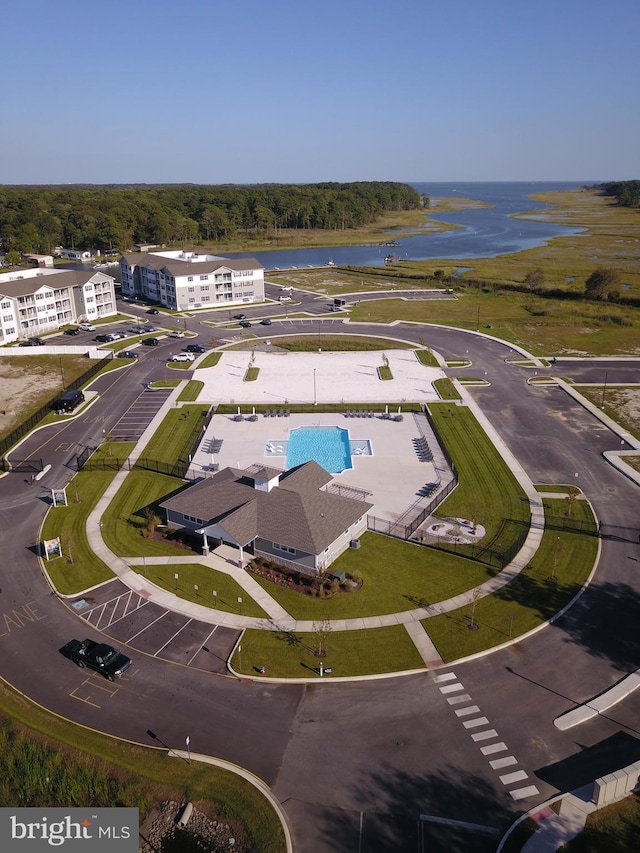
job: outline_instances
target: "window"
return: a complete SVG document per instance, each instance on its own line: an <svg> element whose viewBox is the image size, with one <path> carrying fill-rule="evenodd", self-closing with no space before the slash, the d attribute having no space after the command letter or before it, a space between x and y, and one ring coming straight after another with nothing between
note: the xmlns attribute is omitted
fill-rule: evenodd
<svg viewBox="0 0 640 853"><path fill-rule="evenodd" d="M11 303L9 301L5 301L5 302L0 303L0 308L3 309L7 309L11 307Z"/></svg>
<svg viewBox="0 0 640 853"><path fill-rule="evenodd" d="M193 276L188 276L187 280L188 282L192 282L193 280Z"/></svg>
<svg viewBox="0 0 640 853"><path fill-rule="evenodd" d="M208 284L206 285L201 286L201 291L207 291L209 290L209 286Z"/></svg>
<svg viewBox="0 0 640 853"><path fill-rule="evenodd" d="M207 281L208 279L208 275L206 274L202 275L200 275L200 280L203 281Z"/></svg>
<svg viewBox="0 0 640 853"><path fill-rule="evenodd" d="M296 549L290 547L285 545L273 542L273 548L280 551L291 554L296 554Z"/></svg>
<svg viewBox="0 0 640 853"><path fill-rule="evenodd" d="M189 293L193 293L195 292L195 288L193 287L189 287L188 290Z"/></svg>

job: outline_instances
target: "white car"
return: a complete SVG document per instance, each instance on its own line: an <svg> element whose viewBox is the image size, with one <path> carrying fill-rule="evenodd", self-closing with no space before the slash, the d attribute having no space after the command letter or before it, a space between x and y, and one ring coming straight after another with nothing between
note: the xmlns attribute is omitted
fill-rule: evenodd
<svg viewBox="0 0 640 853"><path fill-rule="evenodd" d="M290 296L282 295L279 297L279 301L282 302L287 302L291 301L291 297Z"/></svg>
<svg viewBox="0 0 640 853"><path fill-rule="evenodd" d="M95 331L95 326L89 323L81 323L78 327L80 331L90 332L91 331Z"/></svg>
<svg viewBox="0 0 640 853"><path fill-rule="evenodd" d="M193 353L183 352L172 356L171 361L176 362L191 362L195 361L195 356Z"/></svg>
<svg viewBox="0 0 640 853"><path fill-rule="evenodd" d="M173 338L180 338L184 337L184 332L179 330L175 330L168 333L168 337Z"/></svg>

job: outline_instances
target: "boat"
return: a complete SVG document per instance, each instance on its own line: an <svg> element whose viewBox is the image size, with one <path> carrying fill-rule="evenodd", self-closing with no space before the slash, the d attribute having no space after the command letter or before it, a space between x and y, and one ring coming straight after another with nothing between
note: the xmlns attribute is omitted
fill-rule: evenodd
<svg viewBox="0 0 640 853"><path fill-rule="evenodd" d="M393 241L388 241L383 245L388 246L398 246L400 245L399 241L395 240L391 240Z"/></svg>
<svg viewBox="0 0 640 853"><path fill-rule="evenodd" d="M390 254L385 256L384 260L385 264L391 264L396 263L400 261L400 259L398 256L390 255Z"/></svg>
<svg viewBox="0 0 640 853"><path fill-rule="evenodd" d="M335 266L334 260L330 259L327 262L327 266Z"/></svg>

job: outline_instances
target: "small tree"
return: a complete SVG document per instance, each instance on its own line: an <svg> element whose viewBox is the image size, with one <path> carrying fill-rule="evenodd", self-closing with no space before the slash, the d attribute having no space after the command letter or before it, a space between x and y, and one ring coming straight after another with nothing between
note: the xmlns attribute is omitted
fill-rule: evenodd
<svg viewBox="0 0 640 853"><path fill-rule="evenodd" d="M471 599L471 620L469 626L470 629L475 630L479 627L475 620L475 616L477 605L480 600L483 596L483 591L479 588L475 588L472 593Z"/></svg>
<svg viewBox="0 0 640 853"><path fill-rule="evenodd" d="M530 290L539 287L544 283L545 275L542 268L538 267L526 273L524 280L524 283L528 286Z"/></svg>
<svg viewBox="0 0 640 853"><path fill-rule="evenodd" d="M571 486L568 491L567 497L566 499L567 503L566 516L572 516L575 507L575 503L579 494L579 489L575 486Z"/></svg>
<svg viewBox="0 0 640 853"><path fill-rule="evenodd" d="M152 507L146 507L143 512L145 523L144 531L143 535L147 538L151 538L157 525L160 523L160 518Z"/></svg>
<svg viewBox="0 0 640 853"><path fill-rule="evenodd" d="M586 281L585 286L585 294L587 298L597 300L604 300L615 301L619 296L620 280L621 276L617 270L608 268L600 267L593 272Z"/></svg>
<svg viewBox="0 0 640 853"><path fill-rule="evenodd" d="M313 626L313 630L315 637L315 645L314 654L318 657L324 657L326 654L326 639L331 630L330 620L326 619L314 621Z"/></svg>

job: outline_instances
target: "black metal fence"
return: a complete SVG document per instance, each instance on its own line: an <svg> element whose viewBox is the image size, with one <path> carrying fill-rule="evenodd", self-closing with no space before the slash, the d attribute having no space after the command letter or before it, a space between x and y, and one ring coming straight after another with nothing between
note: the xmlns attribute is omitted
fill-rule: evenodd
<svg viewBox="0 0 640 853"><path fill-rule="evenodd" d="M108 356L98 361L93 361L88 369L74 380L68 384L44 405L3 438L0 441L0 447L1 467L3 471L11 470L14 466L6 458L5 454L25 435L34 429L48 415L52 412L52 404L60 395L62 391L79 389L98 373L114 357L111 352Z"/></svg>

